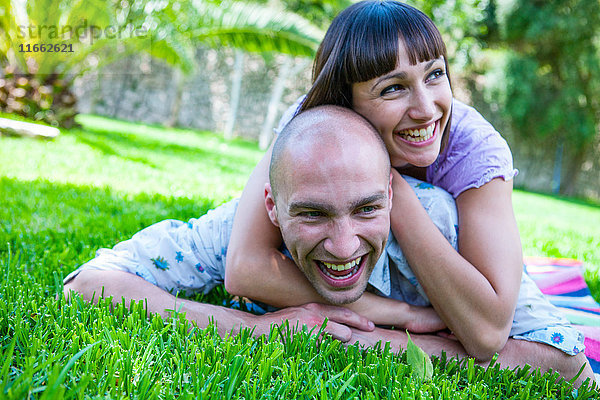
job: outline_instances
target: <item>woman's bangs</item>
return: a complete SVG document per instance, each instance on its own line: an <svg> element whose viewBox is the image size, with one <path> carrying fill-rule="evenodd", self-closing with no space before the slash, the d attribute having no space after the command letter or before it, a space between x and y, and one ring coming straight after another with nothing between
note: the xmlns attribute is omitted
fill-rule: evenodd
<svg viewBox="0 0 600 400"><path fill-rule="evenodd" d="M421 19L414 16L408 17L402 21L403 29L398 33L403 40L409 57L410 64L414 65L418 62L424 62L442 57L446 58L446 50L445 45L439 32L431 20L423 14Z"/></svg>
<svg viewBox="0 0 600 400"><path fill-rule="evenodd" d="M439 32L431 20L423 13L413 8L407 9L406 5L381 2L367 13L354 21L354 26L350 27L343 64L340 67L341 76L347 76L348 84L367 81L385 74L395 69L397 65L400 41L405 45L410 64L414 64L446 56L446 51L444 43Z"/></svg>
<svg viewBox="0 0 600 400"><path fill-rule="evenodd" d="M349 84L367 81L387 73L396 67L398 58L399 40L397 32L393 32L389 29L381 29L382 25L376 24L372 25L363 25L361 31L355 33L349 42L348 50L346 54L344 66L342 67L347 71L342 72L342 76L346 76Z"/></svg>

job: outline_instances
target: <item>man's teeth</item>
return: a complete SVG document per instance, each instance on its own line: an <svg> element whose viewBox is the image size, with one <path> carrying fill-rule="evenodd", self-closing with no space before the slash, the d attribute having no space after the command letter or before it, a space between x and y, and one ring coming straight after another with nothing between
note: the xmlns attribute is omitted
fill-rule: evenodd
<svg viewBox="0 0 600 400"><path fill-rule="evenodd" d="M339 280L346 279L351 276L357 273L360 267L360 263L362 259L362 256L348 263L344 264L334 264L323 262L318 262L321 269L328 277L335 280ZM338 273L334 275L332 272L334 271ZM347 272L341 274L339 272Z"/></svg>
<svg viewBox="0 0 600 400"><path fill-rule="evenodd" d="M421 142L430 139L433 135L435 127L435 123L430 125L426 128L418 129L409 129L402 131L398 132L399 135L403 136L403 138L411 142Z"/></svg>
<svg viewBox="0 0 600 400"><path fill-rule="evenodd" d="M322 263L328 268L337 271L343 271L348 270L356 265L360 263L362 257L360 257L348 263L340 265L338 264L332 264L325 262Z"/></svg>

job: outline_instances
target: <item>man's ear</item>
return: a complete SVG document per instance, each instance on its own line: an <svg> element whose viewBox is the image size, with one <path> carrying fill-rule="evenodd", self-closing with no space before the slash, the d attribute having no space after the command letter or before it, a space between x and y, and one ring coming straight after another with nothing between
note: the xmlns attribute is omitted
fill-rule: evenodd
<svg viewBox="0 0 600 400"><path fill-rule="evenodd" d="M393 182L393 175L390 171L389 183L388 187L389 201L389 205L390 211L392 207L393 191L392 180Z"/></svg>
<svg viewBox="0 0 600 400"><path fill-rule="evenodd" d="M276 206L275 201L270 183L265 183L265 206L269 217L271 221L275 226L279 227L279 223L278 223Z"/></svg>

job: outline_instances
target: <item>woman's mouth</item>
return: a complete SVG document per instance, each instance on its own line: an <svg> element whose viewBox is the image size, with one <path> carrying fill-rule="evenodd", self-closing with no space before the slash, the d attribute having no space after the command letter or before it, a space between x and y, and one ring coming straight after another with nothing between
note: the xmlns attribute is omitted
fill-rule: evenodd
<svg viewBox="0 0 600 400"><path fill-rule="evenodd" d="M395 133L401 140L409 143L415 145L426 145L430 143L435 139L436 133L437 121L424 128L416 129L408 129L396 132Z"/></svg>

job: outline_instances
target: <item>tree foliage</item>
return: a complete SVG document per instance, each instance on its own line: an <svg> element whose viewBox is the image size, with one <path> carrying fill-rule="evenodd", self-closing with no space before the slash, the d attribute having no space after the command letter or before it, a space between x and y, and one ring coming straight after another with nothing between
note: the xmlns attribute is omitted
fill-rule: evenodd
<svg viewBox="0 0 600 400"><path fill-rule="evenodd" d="M301 16L309 21L313 24L323 29L327 29L333 18L343 10L352 4L352 0L279 0L285 9Z"/></svg>
<svg viewBox="0 0 600 400"><path fill-rule="evenodd" d="M485 31L486 26L484 22L486 8L491 0L408 0L407 3L419 9L429 16L434 22L442 34L448 49L449 62L455 67L451 72L456 76L460 75L464 69L469 67L473 50L482 43L477 40Z"/></svg>
<svg viewBox="0 0 600 400"><path fill-rule="evenodd" d="M148 54L188 73L195 69L195 52L199 43L216 47L227 46L255 52L278 52L299 56L313 56L323 32L297 15L278 11L260 4L209 0L182 1L135 0L31 0L27 2L0 0L0 62L5 71L5 81L10 80L2 108L9 112L17 112L26 116L61 124L65 121L72 121L72 111L67 119L48 118L64 111L60 102L36 102L39 87L50 87L54 98L69 90L74 78L92 69L97 69L119 59L136 54ZM46 51L23 51L24 47L33 50L51 44L67 45L68 52ZM18 81L21 77L27 80L27 88L20 87ZM68 106L74 110L74 102Z"/></svg>
<svg viewBox="0 0 600 400"><path fill-rule="evenodd" d="M585 0L518 0L506 18L504 30L506 42L510 49L505 71L506 80L498 83L505 87L504 110L515 130L521 137L540 143L564 145L568 164L566 175L563 180L567 184L562 191L570 193L586 154L593 145L599 131L600 105L600 2Z"/></svg>

